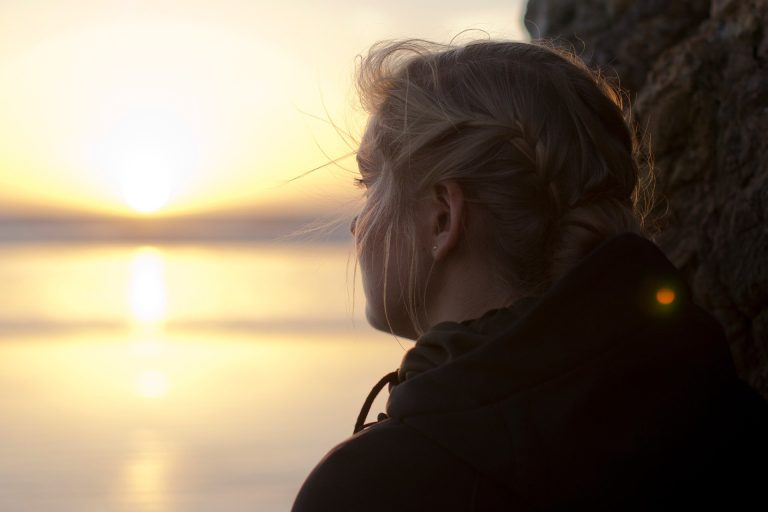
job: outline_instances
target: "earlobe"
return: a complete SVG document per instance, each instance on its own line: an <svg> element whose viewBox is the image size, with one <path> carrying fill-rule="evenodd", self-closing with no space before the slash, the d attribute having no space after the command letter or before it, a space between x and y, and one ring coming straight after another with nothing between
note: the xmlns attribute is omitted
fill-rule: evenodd
<svg viewBox="0 0 768 512"><path fill-rule="evenodd" d="M460 239L462 227L462 220L464 213L464 199L462 189L455 180L445 180L436 184L434 189L436 204L436 208L433 223L434 236L432 253L435 261L443 260L450 254L457 245Z"/></svg>

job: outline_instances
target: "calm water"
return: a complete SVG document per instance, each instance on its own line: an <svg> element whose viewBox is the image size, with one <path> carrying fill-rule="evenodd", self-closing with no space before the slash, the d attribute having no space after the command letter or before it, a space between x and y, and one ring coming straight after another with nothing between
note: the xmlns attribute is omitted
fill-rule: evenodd
<svg viewBox="0 0 768 512"><path fill-rule="evenodd" d="M362 402L377 379L398 366L404 350L394 338L372 331L363 320L364 301L358 288L354 312L348 246L268 245L236 247L0 246L0 511L110 512L287 511L303 479L326 451L349 435ZM383 407L383 394L372 410L372 416Z"/></svg>

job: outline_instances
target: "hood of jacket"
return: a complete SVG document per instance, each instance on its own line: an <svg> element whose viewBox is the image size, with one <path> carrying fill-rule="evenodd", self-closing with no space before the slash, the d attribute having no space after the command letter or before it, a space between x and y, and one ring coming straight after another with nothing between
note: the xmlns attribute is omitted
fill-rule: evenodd
<svg viewBox="0 0 768 512"><path fill-rule="evenodd" d="M653 242L627 232L604 242L541 297L525 297L509 308L493 310L473 321L439 323L422 336L405 356L387 403L388 416L403 422L534 506L545 508L583 502L596 493L612 492L624 496L637 492L652 479L672 482L681 472L690 470L697 443L712 433L705 428L722 410L712 405L724 402L723 389L737 380L721 326L695 304L681 274Z"/></svg>

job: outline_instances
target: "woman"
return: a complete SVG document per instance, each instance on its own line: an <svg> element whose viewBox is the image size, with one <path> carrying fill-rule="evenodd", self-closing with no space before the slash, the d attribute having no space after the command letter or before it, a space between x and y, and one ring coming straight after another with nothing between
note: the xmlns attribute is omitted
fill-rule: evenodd
<svg viewBox="0 0 768 512"><path fill-rule="evenodd" d="M693 302L680 273L650 240L644 226L646 201L635 156L635 142L622 114L620 95L574 57L536 44L486 40L453 47L414 40L376 44L360 64L359 90L370 119L357 156L367 203L352 224L367 301L367 319L375 328L417 341L397 369L379 382L364 405L353 436L331 450L307 478L294 504L294 511L399 510L643 510L746 503L765 483L767 421L765 403L737 379L721 327ZM376 422L364 424L373 396L388 382L390 390L387 406Z"/></svg>

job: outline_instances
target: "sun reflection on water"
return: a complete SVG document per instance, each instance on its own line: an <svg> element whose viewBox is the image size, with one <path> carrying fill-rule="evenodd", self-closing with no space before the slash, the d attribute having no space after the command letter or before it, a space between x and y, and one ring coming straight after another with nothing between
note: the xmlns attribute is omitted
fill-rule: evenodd
<svg viewBox="0 0 768 512"><path fill-rule="evenodd" d="M152 247L140 247L134 254L132 262L128 302L129 300L131 318L138 333L143 333L134 344L134 356L151 360L155 366L165 349L162 332L167 316L167 290L164 255L161 251ZM149 399L161 398L167 396L170 385L167 373L156 368L141 367L134 381L134 391L137 396Z"/></svg>
<svg viewBox="0 0 768 512"><path fill-rule="evenodd" d="M156 370L144 370L139 375L136 381L135 390L138 395L145 398L159 398L167 395L169 388L169 383L167 375L163 372Z"/></svg>
<svg viewBox="0 0 768 512"><path fill-rule="evenodd" d="M135 253L133 258L129 294L129 301L132 319L136 324L144 326L160 325L165 321L167 310L167 290L165 274L165 261L161 251L152 247L141 247Z"/></svg>
<svg viewBox="0 0 768 512"><path fill-rule="evenodd" d="M137 357L150 358L155 358L163 354L167 348L167 343L158 337L152 337L150 338L140 338L133 342L133 355Z"/></svg>
<svg viewBox="0 0 768 512"><path fill-rule="evenodd" d="M127 460L124 467L124 476L123 480L124 496L130 500L131 510L143 512L162 512L168 509L170 489L169 475L170 469L170 459L167 452L155 434L150 431L137 431L134 436L134 441L137 446L136 454Z"/></svg>

